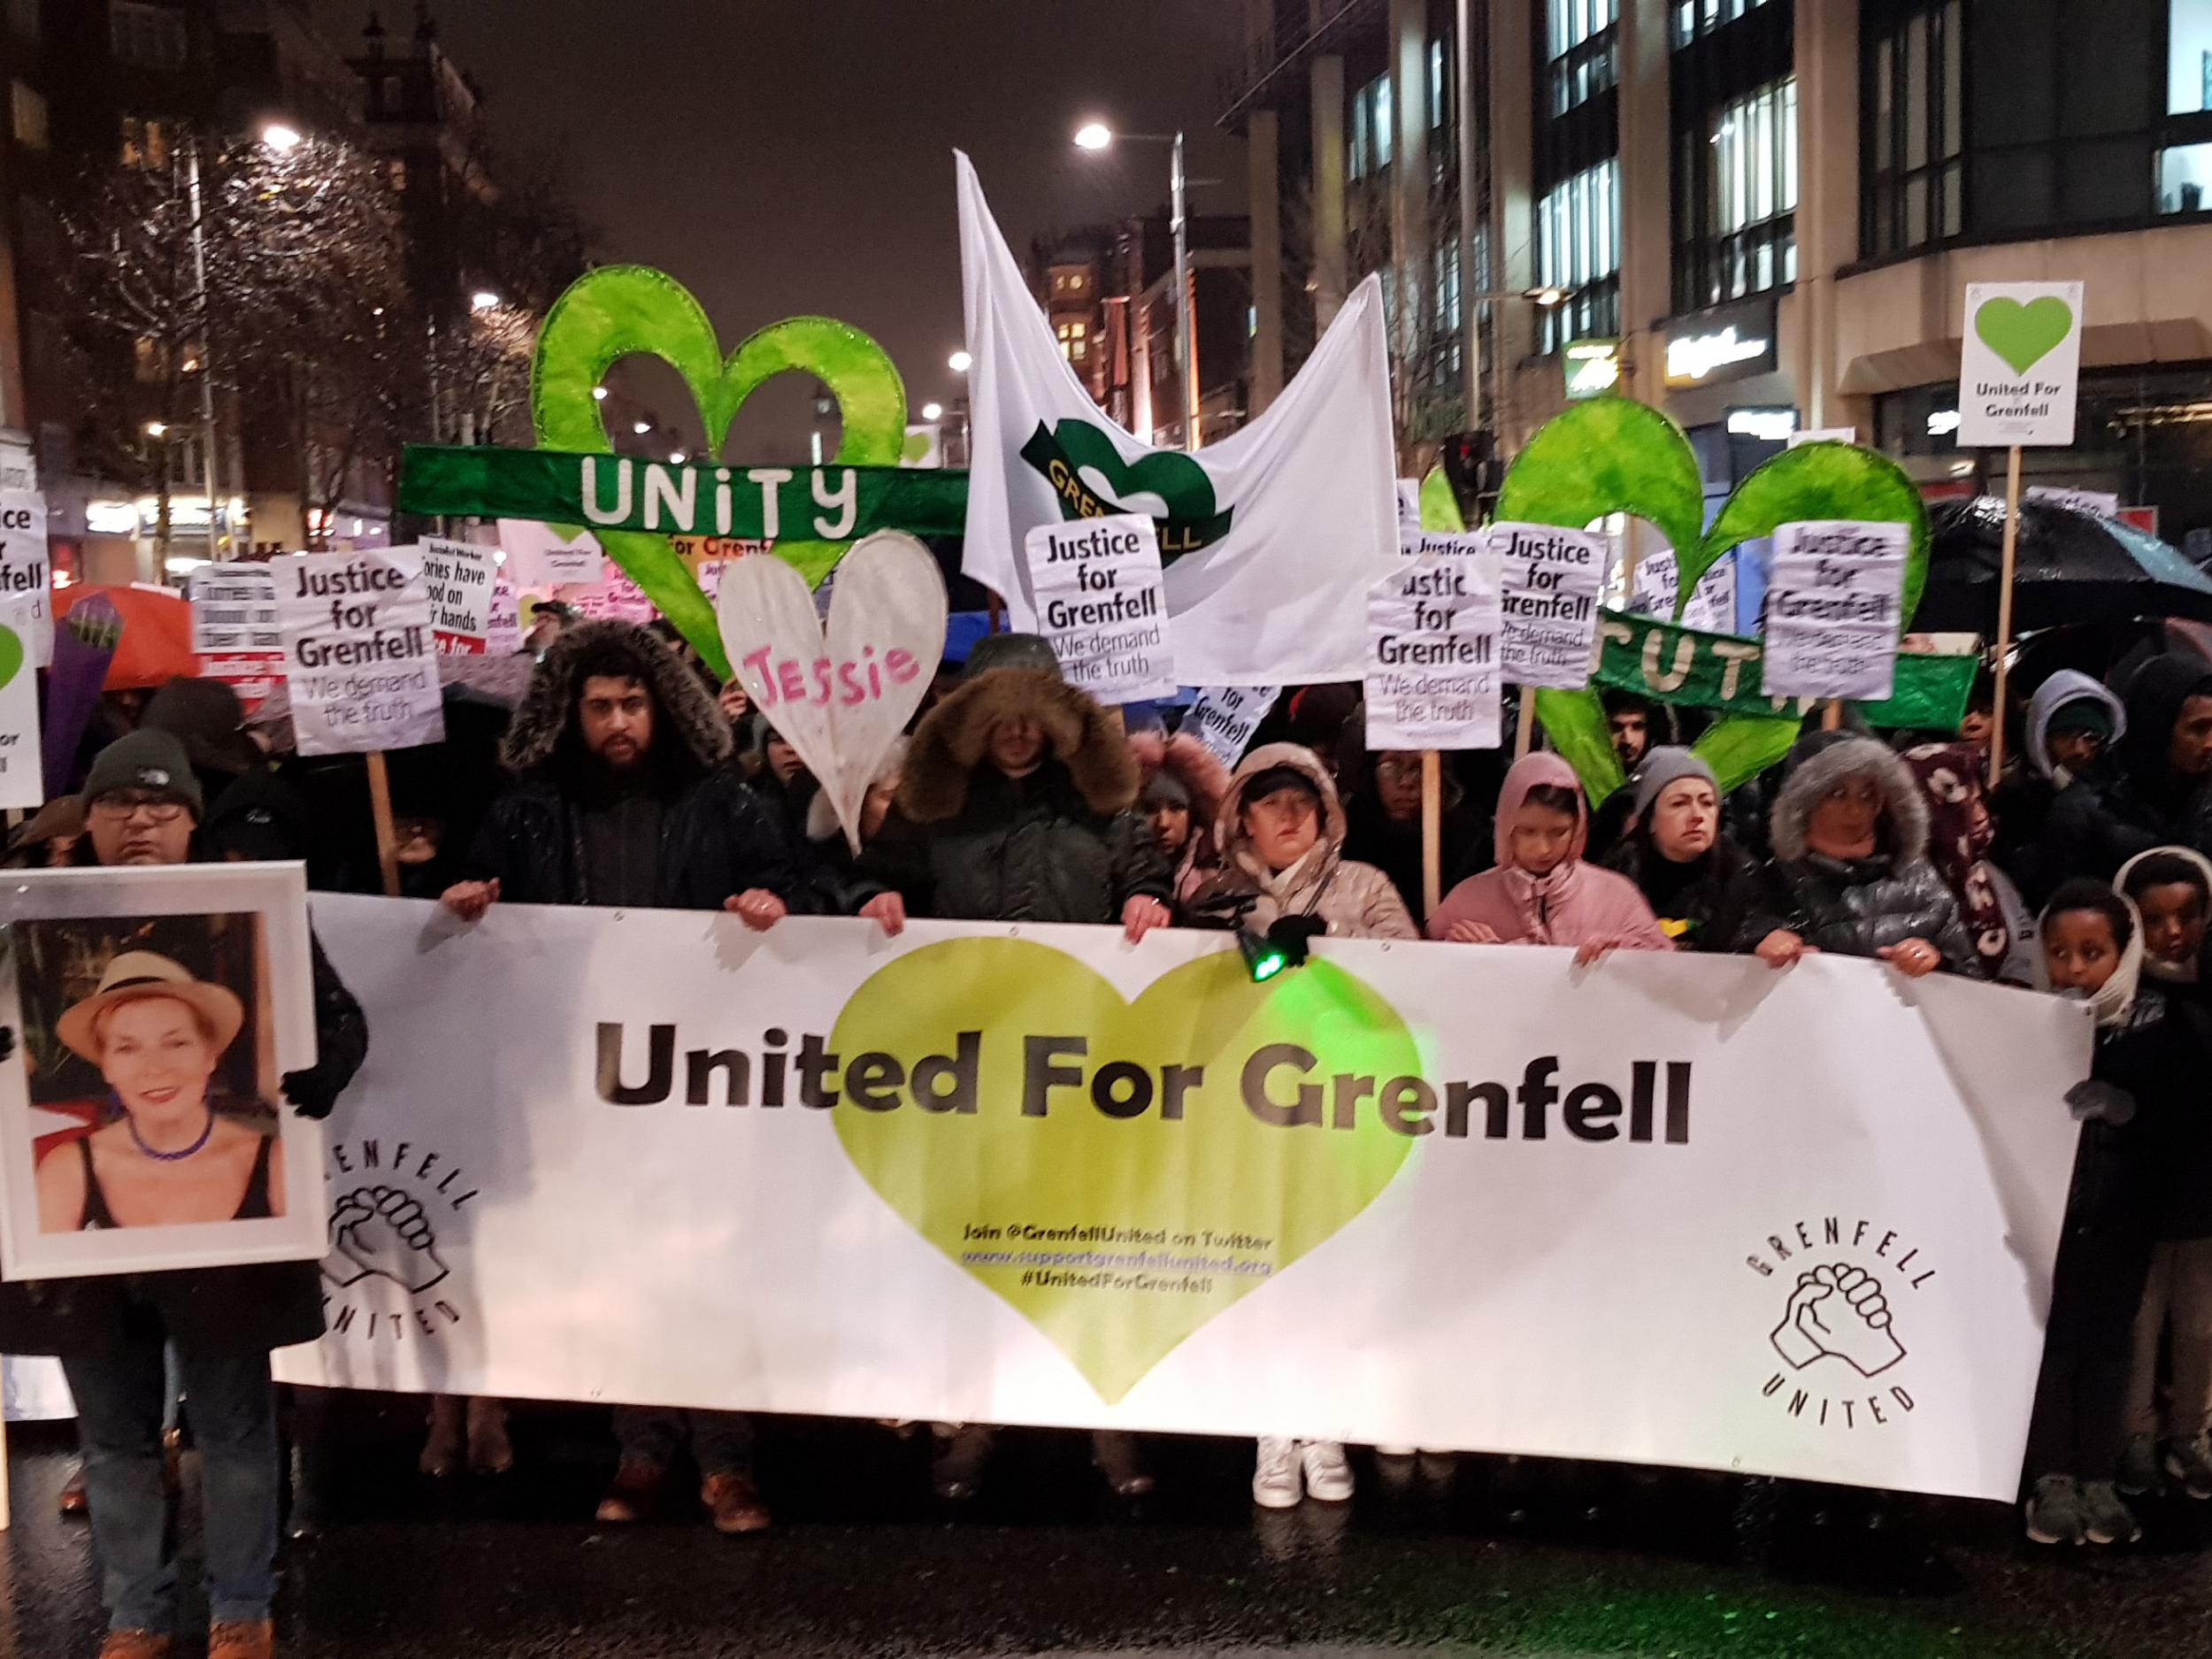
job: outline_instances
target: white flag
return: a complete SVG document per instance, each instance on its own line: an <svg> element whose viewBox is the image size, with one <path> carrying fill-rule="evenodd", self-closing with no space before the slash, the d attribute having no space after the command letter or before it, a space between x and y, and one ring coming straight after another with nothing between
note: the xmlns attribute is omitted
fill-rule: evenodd
<svg viewBox="0 0 2212 1659"><path fill-rule="evenodd" d="M1178 675L1187 685L1258 685L1359 679L1364 671L1367 591L1396 558L1398 511L1380 282L1371 276L1353 295L1291 384L1257 420L1194 455L1152 449L1106 419L1072 372L989 211L971 162L957 156L972 438L964 572L1003 595L1014 627L1034 629L1037 610L1022 561L1026 535L1039 526L1135 510L1157 520Z"/></svg>

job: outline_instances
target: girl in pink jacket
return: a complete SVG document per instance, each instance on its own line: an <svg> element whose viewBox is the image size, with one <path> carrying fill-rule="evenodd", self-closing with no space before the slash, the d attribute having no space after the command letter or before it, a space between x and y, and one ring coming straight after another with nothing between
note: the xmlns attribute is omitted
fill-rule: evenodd
<svg viewBox="0 0 2212 1659"><path fill-rule="evenodd" d="M1426 926L1432 939L1467 943L1518 943L1577 947L1580 961L1592 961L1615 948L1672 949L1635 882L1583 859L1589 815L1577 776L1567 762L1555 753L1536 750L1515 763L1507 774L1498 800L1494 828L1496 867L1462 881L1448 894Z"/></svg>

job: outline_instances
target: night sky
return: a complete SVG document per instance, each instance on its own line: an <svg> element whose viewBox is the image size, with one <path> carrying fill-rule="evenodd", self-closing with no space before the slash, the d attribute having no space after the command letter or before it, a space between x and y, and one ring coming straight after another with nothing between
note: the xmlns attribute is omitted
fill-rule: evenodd
<svg viewBox="0 0 2212 1659"><path fill-rule="evenodd" d="M445 48L482 85L495 138L536 150L559 149L584 215L603 232L601 257L660 265L698 294L729 349L755 327L789 315L817 311L851 322L881 341L906 379L913 407L949 396L956 378L944 365L962 331L951 149L967 149L1017 252L1034 235L1164 205L1167 147L1145 143L1087 156L1068 142L1077 124L1097 117L1128 131L1190 133L1192 174L1229 182L1193 193L1193 212L1243 210L1243 146L1218 130L1219 78L1237 63L1242 8L1238 0L1118 0L1108 6L1052 0L442 0L434 7ZM805 394L795 386L741 412L727 450L733 459L803 459ZM313 0L325 28L350 54L357 50L367 0ZM667 417L696 427L672 375L634 380ZM413 27L408 0L383 0L382 19L396 44Z"/></svg>

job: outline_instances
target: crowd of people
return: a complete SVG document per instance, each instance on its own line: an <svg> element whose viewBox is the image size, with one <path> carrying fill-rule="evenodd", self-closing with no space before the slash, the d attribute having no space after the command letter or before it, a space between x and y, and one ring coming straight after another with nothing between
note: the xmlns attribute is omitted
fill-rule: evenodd
<svg viewBox="0 0 2212 1659"><path fill-rule="evenodd" d="M555 619L533 638L541 660L497 741L498 788L457 731L400 807L402 888L472 922L502 903L725 909L757 930L793 914L854 914L896 934L910 918L1114 925L1133 941L1164 926L1572 949L1586 964L1618 949L1746 954L1779 972L1816 952L1878 959L1905 977L1952 972L2085 999L2097 1024L2094 1069L2066 1094L2083 1127L2023 1486L2026 1532L2040 1542L2116 1544L2141 1535L2128 1500L2162 1487L2212 1500L2212 976L2202 972L2212 898L2212 664L2191 656L2152 656L2117 685L2062 671L2036 688L2010 762L1992 777L1987 695L1957 735L1829 729L1818 717L1772 774L1730 792L1658 703L1616 695L1608 705L1625 785L1593 808L1574 770L1555 752L1448 757L1441 814L1441 902L1425 906L1421 756L1366 750L1356 687L1314 686L1287 694L1233 768L1153 708L1108 709L1065 681L1045 641L994 634L939 681L870 788L854 853L796 753L732 686L719 686L666 634L623 622ZM164 1423L180 1386L202 1456L217 1659L268 1655L280 1494L266 1353L320 1329L312 1266L254 1268L0 1287L0 1350L61 1355L78 1404L88 1509L114 1629L105 1659L159 1659L174 1617L175 1568L165 1506ZM9 849L18 864L174 864L194 859L305 857L318 885L374 889L374 864L326 841L331 774L248 743L227 691L185 680L155 694L91 763L81 790L24 826ZM743 1415L630 1405L614 1412L618 1468L596 1513L611 1525L670 1510L685 1461L714 1527L742 1534L771 1525ZM361 1011L316 953L322 1060L283 1091L299 1111L327 1112L366 1051ZM1341 1445L1262 1439L1252 1496L1268 1508L1348 1499L1355 1478ZM424 1471L504 1471L514 1456L496 1402L434 1402ZM88 1148L56 1173L51 1203L95 1225L94 1196L128 1187L128 1141ZM935 1492L949 1502L972 1497L988 1476L989 1426L936 1425ZM1153 1483L1136 1439L1099 1432L1094 1459L1114 1491L1133 1497Z"/></svg>

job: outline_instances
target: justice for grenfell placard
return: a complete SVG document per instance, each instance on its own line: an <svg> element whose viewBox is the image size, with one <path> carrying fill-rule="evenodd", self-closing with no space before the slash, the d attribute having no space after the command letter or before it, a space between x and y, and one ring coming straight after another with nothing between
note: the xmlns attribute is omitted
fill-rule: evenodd
<svg viewBox="0 0 2212 1659"><path fill-rule="evenodd" d="M405 748L443 741L441 687L423 555L418 548L296 556L271 560L298 750L303 756Z"/></svg>

